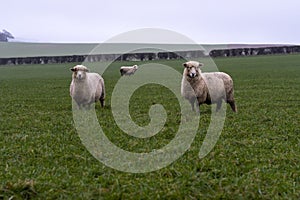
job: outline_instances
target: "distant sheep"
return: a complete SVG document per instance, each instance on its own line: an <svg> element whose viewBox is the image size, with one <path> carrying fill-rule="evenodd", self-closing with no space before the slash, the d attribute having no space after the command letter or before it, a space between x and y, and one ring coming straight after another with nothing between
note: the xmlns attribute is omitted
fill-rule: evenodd
<svg viewBox="0 0 300 200"><path fill-rule="evenodd" d="M99 100L102 107L104 107L105 91L104 80L99 74L95 73L89 73L89 72L88 68L82 65L77 65L70 69L73 72L72 77L72 81L70 87L70 94L71 96L77 104L78 108L87 107L89 108L91 104L96 102Z"/></svg>
<svg viewBox="0 0 300 200"><path fill-rule="evenodd" d="M137 71L138 67L137 65L132 65L134 66L122 66L120 69L121 76L126 75L130 75L128 76L132 75Z"/></svg>
<svg viewBox="0 0 300 200"><path fill-rule="evenodd" d="M184 69L182 81L181 86L181 92L182 96L186 98L190 103L194 112L194 104L197 98L198 104L196 107L196 111L199 112L199 106L204 103L206 104L217 103L217 112L221 108L222 100L225 100L226 103L229 103L233 111L237 113L237 108L235 103L234 96L233 80L228 74L221 72L201 73L200 67L204 64L194 61L190 61L182 64L186 68Z"/></svg>

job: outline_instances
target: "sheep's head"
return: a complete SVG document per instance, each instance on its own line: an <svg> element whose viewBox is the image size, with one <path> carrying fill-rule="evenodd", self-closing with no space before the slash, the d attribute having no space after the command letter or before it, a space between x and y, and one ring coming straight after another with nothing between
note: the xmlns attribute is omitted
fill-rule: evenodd
<svg viewBox="0 0 300 200"><path fill-rule="evenodd" d="M88 68L82 65L77 65L75 66L69 70L73 71L73 78L80 80L81 80L85 79L86 75L86 72L90 71L88 69Z"/></svg>
<svg viewBox="0 0 300 200"><path fill-rule="evenodd" d="M200 67L204 65L203 64L196 61L189 61L185 63L183 63L184 68L185 66L184 74L190 78L194 78L199 76L201 72Z"/></svg>
<svg viewBox="0 0 300 200"><path fill-rule="evenodd" d="M136 71L138 69L138 65L133 65L134 70Z"/></svg>

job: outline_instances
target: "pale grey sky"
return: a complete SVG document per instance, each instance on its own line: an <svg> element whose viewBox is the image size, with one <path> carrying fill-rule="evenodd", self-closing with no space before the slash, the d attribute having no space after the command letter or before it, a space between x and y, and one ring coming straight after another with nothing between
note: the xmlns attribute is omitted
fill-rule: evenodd
<svg viewBox="0 0 300 200"><path fill-rule="evenodd" d="M253 0L249 1L235 0L187 0L183 1L175 0L151 0L146 1L138 0L129 0L125 1L119 0L87 0L83 1L65 0L10 0L8 1L1 1L0 24L0 30L5 29L9 31L18 39L25 39L30 41L45 42L103 42L119 34L129 31L142 28L160 28L177 32L184 35L201 44L224 43L263 43L300 44L300 0L287 0L283 1L275 0Z"/></svg>

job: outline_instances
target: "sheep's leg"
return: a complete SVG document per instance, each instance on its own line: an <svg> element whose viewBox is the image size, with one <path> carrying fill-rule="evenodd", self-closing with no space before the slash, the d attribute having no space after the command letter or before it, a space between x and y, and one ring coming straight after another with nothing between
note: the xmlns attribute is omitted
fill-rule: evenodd
<svg viewBox="0 0 300 200"><path fill-rule="evenodd" d="M200 107L201 103L198 103L196 107L196 113L200 114Z"/></svg>
<svg viewBox="0 0 300 200"><path fill-rule="evenodd" d="M193 98L189 100L189 101L191 105L192 111L195 111L194 105L195 103L195 99Z"/></svg>
<svg viewBox="0 0 300 200"><path fill-rule="evenodd" d="M88 105L87 103L86 110L90 110L91 108L91 103L89 103Z"/></svg>
<svg viewBox="0 0 300 200"><path fill-rule="evenodd" d="M217 113L220 109L222 105L222 101L218 101L217 104L216 111Z"/></svg>
<svg viewBox="0 0 300 200"><path fill-rule="evenodd" d="M75 110L80 110L81 109L81 105L80 104L76 102L76 104L75 102L76 106L74 106Z"/></svg>
<svg viewBox="0 0 300 200"><path fill-rule="evenodd" d="M90 110L90 104L81 104L80 106L80 110Z"/></svg>
<svg viewBox="0 0 300 200"><path fill-rule="evenodd" d="M104 99L105 101L105 93L103 88L103 91L99 99L102 109L103 108L105 104Z"/></svg>
<svg viewBox="0 0 300 200"><path fill-rule="evenodd" d="M105 103L103 98L100 98L100 100L101 108L102 106L103 108Z"/></svg>
<svg viewBox="0 0 300 200"><path fill-rule="evenodd" d="M227 102L229 103L233 111L233 112L237 112L237 108L234 100L232 101Z"/></svg>

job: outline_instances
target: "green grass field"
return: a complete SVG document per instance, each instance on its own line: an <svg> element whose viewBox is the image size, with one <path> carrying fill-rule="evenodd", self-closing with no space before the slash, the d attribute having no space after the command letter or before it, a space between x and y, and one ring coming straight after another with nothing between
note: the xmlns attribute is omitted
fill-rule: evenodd
<svg viewBox="0 0 300 200"><path fill-rule="evenodd" d="M82 144L74 125L72 114L72 103L69 94L69 86L71 79L70 67L75 64L48 65L0 66L0 199L121 199L208 199L212 198L239 199L300 199L300 55L283 55L278 56L243 57L237 58L219 58L214 60L219 68L233 77L235 85L235 96L239 111L236 115L227 107L226 121L221 135L214 149L203 160L197 157L210 120L210 106L201 106L200 126L191 147L183 156L167 167L150 173L135 174L117 171L104 165L92 156ZM105 109L101 109L100 104L96 105L99 121L108 138L121 148L135 152L146 152L163 147L173 138L178 128L179 108L176 97L168 89L152 84L141 87L132 96L130 109L132 117L137 124L144 126L150 122L148 111L152 104L160 103L164 105L168 118L164 128L159 134L147 139L137 139L122 132L115 123L110 108L110 98L115 84L120 77L118 69L122 64L133 64L114 62L103 75L106 83L107 96ZM182 73L181 60L155 61L171 66ZM97 62L90 65L96 66Z"/></svg>

